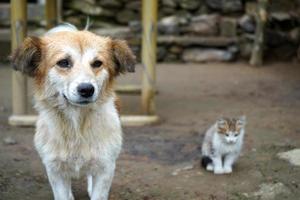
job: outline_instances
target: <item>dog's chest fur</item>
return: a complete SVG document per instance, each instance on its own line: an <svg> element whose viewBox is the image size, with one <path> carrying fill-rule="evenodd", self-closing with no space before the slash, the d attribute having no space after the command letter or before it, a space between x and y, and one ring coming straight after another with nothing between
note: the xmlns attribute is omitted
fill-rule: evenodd
<svg viewBox="0 0 300 200"><path fill-rule="evenodd" d="M103 167L102 163L107 163L114 162L118 155L121 148L122 138L120 123L117 112L114 106L113 97L110 100L96 108L89 109L75 108L77 109L66 108L63 112L52 109L39 109L40 113L35 138L35 145L42 158L44 163L50 164L52 166L52 170L62 171L73 176L78 176L80 172L91 172L98 171Z"/></svg>

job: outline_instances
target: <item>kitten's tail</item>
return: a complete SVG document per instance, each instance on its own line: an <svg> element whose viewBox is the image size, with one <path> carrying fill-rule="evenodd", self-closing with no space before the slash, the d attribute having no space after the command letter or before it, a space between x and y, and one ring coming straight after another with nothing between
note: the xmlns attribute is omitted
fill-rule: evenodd
<svg viewBox="0 0 300 200"><path fill-rule="evenodd" d="M212 159L208 156L203 156L201 162L202 167L206 169L207 165L211 163L212 163Z"/></svg>

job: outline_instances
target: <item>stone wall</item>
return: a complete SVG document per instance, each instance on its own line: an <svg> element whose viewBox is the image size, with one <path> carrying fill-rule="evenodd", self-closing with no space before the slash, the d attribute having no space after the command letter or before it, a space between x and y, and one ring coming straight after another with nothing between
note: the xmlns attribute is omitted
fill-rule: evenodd
<svg viewBox="0 0 300 200"><path fill-rule="evenodd" d="M157 55L158 61L173 61L196 62L219 61L229 61L242 58L248 59L251 52L255 29L255 17L256 1L242 0L159 0L159 7L158 38L158 48ZM97 33L114 37L126 39L138 56L140 55L141 31L141 0L70 0L64 2L64 10L63 14L64 20L79 26L84 26L89 15L92 22L91 30ZM296 56L300 38L300 26L299 11L300 0L272 0L270 7L269 23L266 32L267 37L266 56L279 59L289 59Z"/></svg>

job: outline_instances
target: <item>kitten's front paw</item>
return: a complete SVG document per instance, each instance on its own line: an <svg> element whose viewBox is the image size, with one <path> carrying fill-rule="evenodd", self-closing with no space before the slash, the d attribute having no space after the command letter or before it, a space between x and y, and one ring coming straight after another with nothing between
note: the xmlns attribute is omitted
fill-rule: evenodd
<svg viewBox="0 0 300 200"><path fill-rule="evenodd" d="M207 171L213 171L214 169L212 164L208 164L206 168Z"/></svg>
<svg viewBox="0 0 300 200"><path fill-rule="evenodd" d="M232 167L224 167L224 171L223 169L224 173L228 174L232 173Z"/></svg>
<svg viewBox="0 0 300 200"><path fill-rule="evenodd" d="M222 168L215 168L214 170L214 174L223 174L224 172Z"/></svg>

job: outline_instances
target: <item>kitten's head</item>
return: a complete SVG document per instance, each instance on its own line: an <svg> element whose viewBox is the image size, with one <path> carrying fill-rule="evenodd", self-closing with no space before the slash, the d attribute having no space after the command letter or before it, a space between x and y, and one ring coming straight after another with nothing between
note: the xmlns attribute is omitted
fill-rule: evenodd
<svg viewBox="0 0 300 200"><path fill-rule="evenodd" d="M242 132L246 123L246 119L245 116L241 116L243 117L235 118L222 118L217 121L217 125L218 133L221 137L225 143L230 144L235 144L238 140L238 139Z"/></svg>

